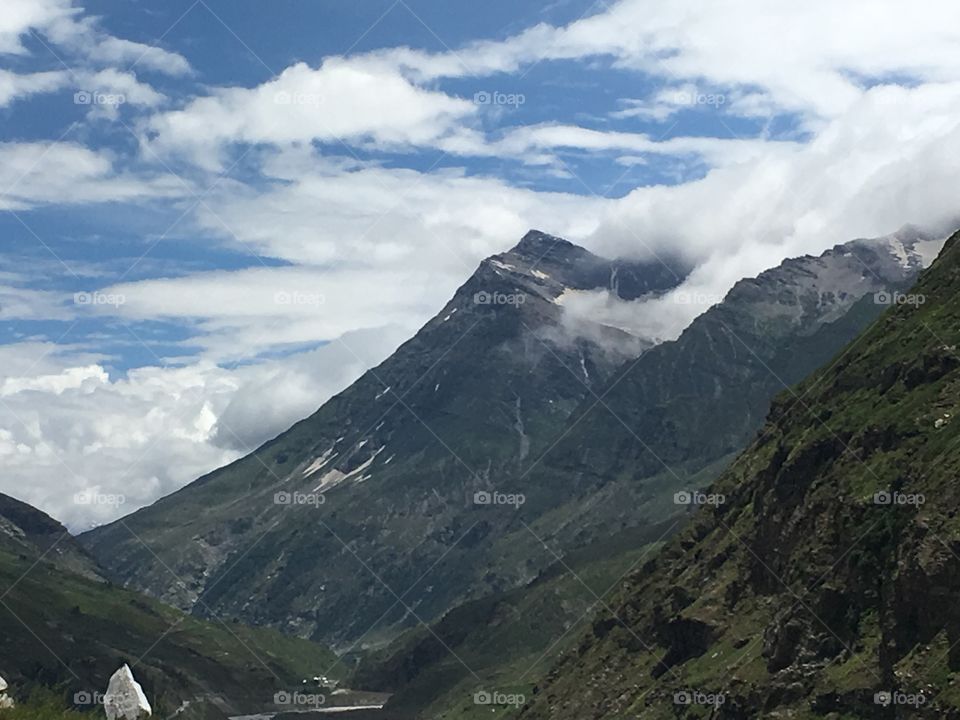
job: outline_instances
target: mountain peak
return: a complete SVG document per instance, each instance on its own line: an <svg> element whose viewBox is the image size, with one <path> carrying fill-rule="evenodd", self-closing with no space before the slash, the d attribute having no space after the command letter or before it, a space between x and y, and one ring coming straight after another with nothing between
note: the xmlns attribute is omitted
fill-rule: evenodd
<svg viewBox="0 0 960 720"><path fill-rule="evenodd" d="M529 230L513 248L506 252L488 257L480 267L484 276L491 271L495 274L526 285L533 284L541 291L547 290L552 299L566 290L607 290L625 300L632 300L651 294L659 294L676 286L688 273L690 268L683 265L675 272L661 262L646 262L603 258L565 239L536 230Z"/></svg>
<svg viewBox="0 0 960 720"><path fill-rule="evenodd" d="M573 249L586 252L581 248L568 240L531 228L509 252L509 254L519 255L535 259L551 252L555 249L566 251Z"/></svg>

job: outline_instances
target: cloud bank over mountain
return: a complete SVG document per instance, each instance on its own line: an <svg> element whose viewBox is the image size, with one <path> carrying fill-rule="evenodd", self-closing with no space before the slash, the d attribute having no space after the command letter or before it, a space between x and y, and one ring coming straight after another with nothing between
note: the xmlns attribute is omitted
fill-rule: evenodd
<svg viewBox="0 0 960 720"><path fill-rule="evenodd" d="M10 119L0 142L0 203L10 243L1 251L0 316L8 325L0 350L12 359L1 374L0 437L12 468L0 488L80 525L113 516L111 510L75 504L58 486L71 466L91 486L147 502L264 440L329 397L433 315L483 258L510 247L531 226L569 238L602 255L696 265L680 292L693 301L664 306L657 333L671 337L737 282L791 256L820 251L851 238L886 235L911 222L940 235L957 222L955 157L960 149L960 9L952 2L929 0L919 12L895 2L714 3L625 0L598 8L586 3L510 12L482 29L453 23L440 5L396 6L385 15L359 8L357 18L277 15L276 25L301 31L276 44L229 8L196 7L176 13L96 15L77 0L11 0L0 19L0 106ZM121 421L114 428L92 420L106 409ZM168 415L186 397L184 419ZM358 344L354 358L333 350ZM161 460L175 456L179 467L163 469ZM200 42L216 28L216 43Z"/></svg>

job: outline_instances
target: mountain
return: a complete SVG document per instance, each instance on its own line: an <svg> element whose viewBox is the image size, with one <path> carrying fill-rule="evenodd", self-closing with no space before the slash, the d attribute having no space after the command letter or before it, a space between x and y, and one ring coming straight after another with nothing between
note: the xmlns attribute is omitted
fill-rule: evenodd
<svg viewBox="0 0 960 720"><path fill-rule="evenodd" d="M325 672L333 677L342 677L344 670L332 653L322 646L265 629L252 629L237 623L208 622L182 613L157 601L114 586L102 579L102 572L55 520L26 504L0 494L0 662L0 673L21 700L34 688L55 687L81 709L87 709L91 698L102 696L110 677L125 661L130 663L158 713L168 716L180 707L183 717L211 718L274 709L274 693L301 689L303 679Z"/></svg>
<svg viewBox="0 0 960 720"><path fill-rule="evenodd" d="M960 526L958 522L960 451L954 426L960 406L960 232L951 238L933 267L835 361L776 399L762 433L708 492L722 501L703 507L657 557L629 576L609 599L610 613L600 613L576 649L567 653L519 716L528 719L643 717L960 718L960 619L954 599L960 587Z"/></svg>
<svg viewBox="0 0 960 720"><path fill-rule="evenodd" d="M0 548L21 557L50 562L60 568L93 579L105 580L96 562L63 525L38 509L0 492Z"/></svg>
<svg viewBox="0 0 960 720"><path fill-rule="evenodd" d="M700 488L716 477L761 428L773 397L831 360L885 308L891 296L909 287L923 267L930 262L943 243L909 226L888 237L844 243L820 255L788 259L779 266L737 283L723 300L695 320L675 342L659 344L634 362L628 363L572 413L561 436L526 482L530 486L576 489L574 496L558 502L554 493L554 513L576 519L559 529L531 524L537 534L566 546L586 543L610 535L610 528L657 521L677 510L673 493Z"/></svg>
<svg viewBox="0 0 960 720"><path fill-rule="evenodd" d="M508 582L487 570L494 564L492 543L518 515L513 510L479 513L474 493L495 491L502 477L513 475L540 454L574 409L621 366L653 343L598 322L582 321L575 334L565 323L562 297L569 291L603 289L626 301L659 296L684 279L661 262L646 264L604 260L564 240L533 231L509 252L485 260L444 309L396 353L303 421L243 459L122 520L82 536L83 541L116 580L199 614L213 612L337 643L393 635L419 619L431 620L461 601L504 588ZM524 558L510 573L529 581L548 561ZM170 583L169 567L184 583ZM414 584L432 568L430 581ZM582 375L572 383L569 368Z"/></svg>
<svg viewBox="0 0 960 720"><path fill-rule="evenodd" d="M549 543L562 559L528 586L489 596L454 609L427 631L422 629L392 644L386 653L367 658L358 673L363 685L396 691L388 708L402 717L470 718L471 696L479 684L529 694L552 659L578 641L578 627L588 623L611 585L680 527L685 506L675 504L674 492L692 490L712 480L728 463L731 450L748 445L761 425L771 398L798 374L825 363L886 307L873 296L881 287L904 288L943 243L908 229L890 237L846 243L819 256L790 259L777 268L739 283L722 303L694 321L676 342L662 344L628 365L571 417L557 444L527 478L526 487L565 488L563 493L553 492L553 509L521 529L503 545L524 546L535 534ZM718 336L729 341L714 350Z"/></svg>
<svg viewBox="0 0 960 720"><path fill-rule="evenodd" d="M615 291L623 301L661 296L679 281L663 264L640 265L603 260L563 240L532 231L510 252L485 260L443 310L397 352L315 413L254 453L117 522L80 537L114 579L201 615L211 612L349 648L383 644L408 627L432 622L461 603L525 585L566 552L687 511L674 503L674 492L707 484L754 435L775 392L825 362L883 310L873 295L906 286L921 268L925 239L914 233L839 246L821 256L799 258L736 286L725 301L696 320L679 339L641 352L650 342L597 322L581 321L572 335L561 303L568 292L601 288ZM169 568L184 582L171 584Z"/></svg>

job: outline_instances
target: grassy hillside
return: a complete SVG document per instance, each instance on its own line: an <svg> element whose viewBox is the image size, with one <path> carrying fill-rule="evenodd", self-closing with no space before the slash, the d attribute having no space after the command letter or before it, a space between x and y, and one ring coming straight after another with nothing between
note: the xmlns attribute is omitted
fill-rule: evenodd
<svg viewBox="0 0 960 720"><path fill-rule="evenodd" d="M912 292L914 302L891 308L835 363L777 398L763 433L711 490L726 496L726 503L702 511L660 554L649 572L630 576L618 592L612 614L598 618L577 649L560 663L520 717L527 719L725 717L854 718L960 718L960 606L954 601L960 591L960 444L957 433L960 396L960 239L957 235Z"/></svg>
<svg viewBox="0 0 960 720"><path fill-rule="evenodd" d="M681 526L680 519L646 528L643 532L633 530L567 556L546 570L530 585L467 603L453 610L428 629L421 627L410 631L379 655L367 659L351 681L353 685L396 692L388 706L390 718L437 718L462 720L489 716L492 708L474 703L474 695L481 691L524 694L528 698L557 658L574 646L609 592L625 574L653 558L665 538ZM497 714L501 717L513 715L519 708L500 707Z"/></svg>
<svg viewBox="0 0 960 720"><path fill-rule="evenodd" d="M21 698L36 686L51 686L69 700L77 693L103 693L111 675L124 661L130 663L159 716L164 717L189 700L186 716L218 716L241 712L252 712L271 707L275 691L300 689L302 679L323 673L335 664L335 656L324 647L267 630L250 628L239 624L200 620L140 595L99 581L65 572L51 564L0 549L0 586L3 590L0 608L0 673Z"/></svg>

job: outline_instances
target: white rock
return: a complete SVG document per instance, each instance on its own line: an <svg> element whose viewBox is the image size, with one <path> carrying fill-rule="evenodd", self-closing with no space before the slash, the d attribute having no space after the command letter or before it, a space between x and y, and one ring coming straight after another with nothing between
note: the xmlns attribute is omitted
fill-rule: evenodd
<svg viewBox="0 0 960 720"><path fill-rule="evenodd" d="M111 678L103 700L105 712L108 720L141 720L152 715L152 710L140 684L134 679L131 669L125 663Z"/></svg>
<svg viewBox="0 0 960 720"><path fill-rule="evenodd" d="M0 709L6 709L13 708L15 704L13 699L8 696L5 692L9 686L3 677L0 677Z"/></svg>

